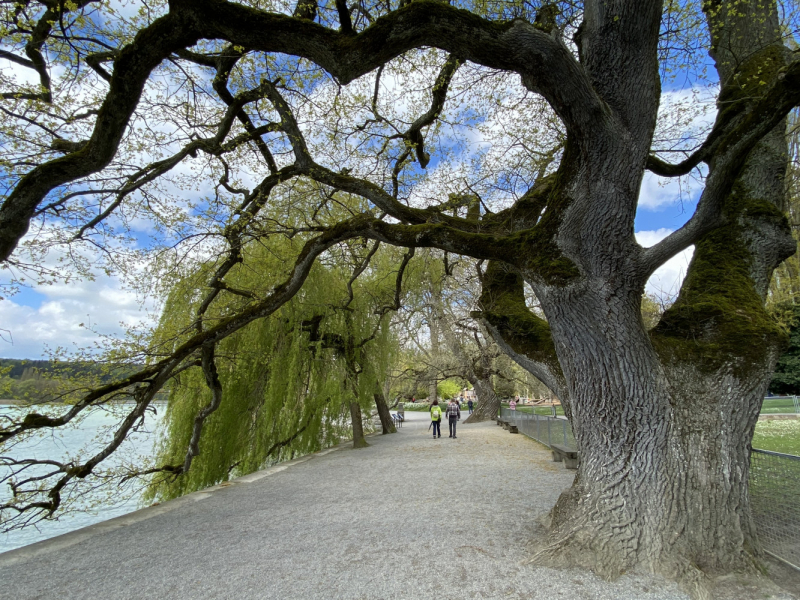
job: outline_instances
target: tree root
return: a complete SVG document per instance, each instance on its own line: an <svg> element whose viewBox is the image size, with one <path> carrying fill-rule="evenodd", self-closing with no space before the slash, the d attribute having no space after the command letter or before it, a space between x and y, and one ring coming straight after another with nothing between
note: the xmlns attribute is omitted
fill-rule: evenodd
<svg viewBox="0 0 800 600"><path fill-rule="evenodd" d="M477 412L473 412L468 418L463 421L463 424L467 424L483 422L490 419L487 417L481 417Z"/></svg>
<svg viewBox="0 0 800 600"><path fill-rule="evenodd" d="M564 510L561 500L550 513L539 518L538 522L550 531L547 544L525 562L534 565L560 569L577 568L589 570L605 580L612 581L626 573L637 572L661 576L676 583L694 600L752 600L774 597L782 598L781 589L768 579L764 578L764 571L757 558L748 553L744 556L741 568L729 574L708 573L680 554L680 550L673 546L668 554L664 552L649 555L645 552L626 551L623 545L616 543L614 539L599 532L588 517L572 515L569 526L551 527L552 523L557 520L558 512ZM569 498L571 490L562 495L562 501Z"/></svg>
<svg viewBox="0 0 800 600"><path fill-rule="evenodd" d="M688 561L675 559L646 566L605 548L602 553L593 542L594 536L590 534L586 528L574 527L565 535L560 536L530 558L525 563L561 569L568 568L581 568L590 570L606 581L613 581L627 572L639 570L664 577L678 583L682 590L689 594L692 600L713 600L711 579Z"/></svg>

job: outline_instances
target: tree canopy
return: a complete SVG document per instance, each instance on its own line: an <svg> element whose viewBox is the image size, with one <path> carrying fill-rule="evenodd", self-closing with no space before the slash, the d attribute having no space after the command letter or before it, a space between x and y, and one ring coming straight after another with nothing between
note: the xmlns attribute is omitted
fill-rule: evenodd
<svg viewBox="0 0 800 600"><path fill-rule="evenodd" d="M313 266L358 243L431 248L481 261L479 301L473 312L503 351L558 395L571 422L582 457L578 477L551 513L551 542L536 558L546 564L581 564L609 577L639 566L678 579L699 598L707 593L707 576L750 568L760 553L747 499L748 447L763 392L787 338L763 307L772 272L796 247L785 216L786 117L800 102L800 61L795 58L797 23L794 4L775 0L519 2L359 1L176 0L128 4L95 0L2 2L2 58L12 66L0 78L3 201L0 207L0 258L10 274L46 281L109 269L124 272L135 284L167 294L183 320L162 323L160 334L135 339L113 356L147 365L128 376L91 390L57 416L36 413L3 422L0 442L67 424L83 412L125 394L135 402L107 447L85 461L54 464L35 490L2 506L4 514L53 513L65 486L77 485L118 448L160 389L177 378L205 387L214 407L238 377L221 373L222 355L247 336L261 336L264 351L280 357L280 315L320 291ZM686 223L649 248L636 243L634 225L644 174L702 180L700 200ZM642 296L647 279L670 258L693 246L694 254L679 295L651 329L642 320ZM665 91L684 85L717 101L713 122L700 118L691 104L659 112ZM207 408L188 406L202 423ZM393 279L404 272L399 252ZM163 331L180 326L165 345Z"/></svg>

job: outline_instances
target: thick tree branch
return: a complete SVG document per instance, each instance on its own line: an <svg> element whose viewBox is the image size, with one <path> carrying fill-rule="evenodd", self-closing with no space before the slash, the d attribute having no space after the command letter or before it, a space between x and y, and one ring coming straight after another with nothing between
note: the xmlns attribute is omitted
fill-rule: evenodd
<svg viewBox="0 0 800 600"><path fill-rule="evenodd" d="M103 79L109 83L111 80L111 75L102 67L102 63L105 62L114 60L118 54L116 51L105 51L107 52L97 53L89 55L85 58L86 63Z"/></svg>
<svg viewBox="0 0 800 600"><path fill-rule="evenodd" d="M139 100L144 85L151 72L161 61L175 50L192 45L197 38L192 33L187 23L177 16L170 14L157 20L138 34L133 42L120 51L105 100L99 111L92 136L87 144L80 150L36 167L22 177L0 208L0 260L7 260L16 247L19 240L26 232L39 204L52 189L103 169L114 156L131 115Z"/></svg>
<svg viewBox="0 0 800 600"><path fill-rule="evenodd" d="M338 33L306 20L268 13L220 0L173 0L169 13L138 33L134 41L119 51L107 94L100 110L91 139L81 150L38 166L22 178L0 208L0 260L7 260L28 228L39 204L52 189L105 168L113 157L150 72L169 55L193 45L201 38L224 39L233 44L257 50L297 55L312 60L346 83L410 49L426 45L439 47L459 57L492 67L521 73L548 98L569 126L588 130L596 124L603 109L581 69L564 45L536 27L520 21L498 24L432 0L420 0L376 20L373 25L357 35Z"/></svg>
<svg viewBox="0 0 800 600"><path fill-rule="evenodd" d="M352 285L357 279L367 268L372 258L379 248L380 242L377 240L362 261L356 267L347 283L348 298L344 305L345 309L352 303L354 296Z"/></svg>
<svg viewBox="0 0 800 600"><path fill-rule="evenodd" d="M653 271L670 258L696 242L704 235L722 223L722 208L725 198L730 194L737 175L748 155L758 141L782 121L791 109L800 103L800 60L794 60L779 72L772 83L763 95L737 101L720 112L711 135L705 145L710 172L695 213L685 225L654 246L642 251L640 262L642 269L641 277L644 282Z"/></svg>
<svg viewBox="0 0 800 600"><path fill-rule="evenodd" d="M184 473L189 471L193 458L200 454L199 444L205 420L218 409L222 401L223 390L218 374L215 362L215 356L214 344L203 345L201 352L202 368L206 384L211 392L212 399L198 414L195 418L191 437L188 446L182 469Z"/></svg>
<svg viewBox="0 0 800 600"><path fill-rule="evenodd" d="M405 133L405 137L413 146L416 152L417 159L422 169L426 168L430 160L430 155L424 151L424 140L421 129L430 125L439 117L443 108L447 95L449 84L459 65L459 60L455 56L450 55L440 71L432 90L432 101L429 110L423 115L416 119Z"/></svg>
<svg viewBox="0 0 800 600"><path fill-rule="evenodd" d="M702 162L706 160L709 154L707 142L683 161L677 164L668 163L653 155L648 156L646 164L646 168L654 174L665 177L676 177L688 174ZM714 133L712 130L711 137Z"/></svg>
<svg viewBox="0 0 800 600"><path fill-rule="evenodd" d="M36 69L35 64L31 60L20 57L10 52L4 50L0 50L0 58L5 59L30 69Z"/></svg>
<svg viewBox="0 0 800 600"><path fill-rule="evenodd" d="M354 34L350 13L346 0L335 0L335 4L340 25L340 30L343 34L350 35Z"/></svg>
<svg viewBox="0 0 800 600"><path fill-rule="evenodd" d="M473 317L481 319L489 332L501 348L519 364L538 378L561 398L566 392L566 387L548 322L529 311L525 302L523 279L513 268L496 261L491 261L483 275L480 301L481 311L473 313Z"/></svg>

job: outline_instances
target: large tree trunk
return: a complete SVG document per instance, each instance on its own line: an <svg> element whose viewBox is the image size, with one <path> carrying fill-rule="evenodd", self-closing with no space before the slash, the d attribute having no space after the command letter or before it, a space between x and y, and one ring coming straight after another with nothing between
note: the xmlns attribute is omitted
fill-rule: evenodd
<svg viewBox="0 0 800 600"><path fill-rule="evenodd" d="M785 337L764 311L764 296L772 269L794 249L789 229L779 210L786 155L780 127L752 151L733 186L724 182L727 175L711 163L706 192L719 208L718 223L699 238L679 298L648 335L639 312L644 281L637 281L637 249L626 248L626 232L614 228L632 221L614 195L637 194L640 182L617 170L639 151L633 146L626 150L624 136L606 138L607 154L617 165L567 145L559 181L573 203L558 223L559 245L577 265L573 274L565 270L549 280L533 270L504 273L495 266L488 270L482 297L485 318L516 352L565 389L559 393L571 422L582 458L573 487L560 498L550 515L550 545L537 555L546 564L585 566L608 578L640 566L679 580L696 598L708 595L707 575L751 569L760 554L748 500L749 446L763 394ZM749 48L749 72L774 74L781 65L782 49ZM724 86L720 101L728 105L757 92L761 79ZM526 310L519 275L523 275L536 292L547 318L546 324ZM617 211L603 216L591 210L602 199ZM581 177L591 170L591 181Z"/></svg>
<svg viewBox="0 0 800 600"><path fill-rule="evenodd" d="M493 419L497 416L500 406L500 399L496 394L490 380L476 378L469 380L475 391L477 399L477 403L472 414L463 422L466 424L480 422Z"/></svg>
<svg viewBox="0 0 800 600"><path fill-rule="evenodd" d="M382 434L396 433L396 429L391 416L390 410L387 404L382 390L379 387L374 393L374 398L382 427Z"/></svg>
<svg viewBox="0 0 800 600"><path fill-rule="evenodd" d="M369 446L365 438L362 420L362 412L359 404L356 400L352 400L349 405L352 425L353 437L353 448L361 448Z"/></svg>
<svg viewBox="0 0 800 600"><path fill-rule="evenodd" d="M748 446L777 345L763 338L750 340L761 348L762 359L739 374L727 366L702 374L694 363L659 356L649 341L639 317L639 290L625 294L620 289L611 294L589 292L568 302L556 302L552 310L559 311L554 336L570 388L572 424L582 459L573 487L563 495L552 512L552 544L539 557L550 565L582 565L610 578L638 565L680 580L701 597L703 573L745 569L751 565L749 552L757 547L747 498Z"/></svg>
<svg viewBox="0 0 800 600"><path fill-rule="evenodd" d="M353 398L349 405L351 417L353 436L353 448L355 449L369 446L365 438L363 427L362 413L359 401L359 370L356 365L351 346L343 354L346 361L347 369L347 383L350 387Z"/></svg>

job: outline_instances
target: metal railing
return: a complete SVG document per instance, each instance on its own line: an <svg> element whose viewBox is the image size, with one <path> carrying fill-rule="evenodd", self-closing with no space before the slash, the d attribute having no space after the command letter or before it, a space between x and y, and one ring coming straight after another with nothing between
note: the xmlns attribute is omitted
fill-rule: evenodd
<svg viewBox="0 0 800 600"><path fill-rule="evenodd" d="M501 418L510 422L517 426L520 433L524 434L549 447L553 444L558 444L574 448L578 448L570 425L567 419L543 415L539 415L521 410L511 410L501 406L500 413Z"/></svg>
<svg viewBox="0 0 800 600"><path fill-rule="evenodd" d="M774 557L800 571L800 457L763 450L752 449L749 488L752 512L760 540L765 551ZM573 448L578 448L569 423L566 419L534 414L502 407L499 416L517 426L519 432L549 447L553 444L560 444Z"/></svg>
<svg viewBox="0 0 800 600"><path fill-rule="evenodd" d="M751 509L760 540L766 552L800 571L800 492L800 457L768 451L753 449L751 455L749 488L751 501Z"/></svg>

